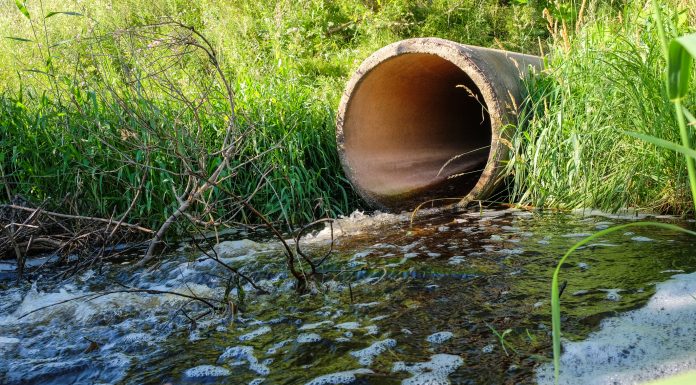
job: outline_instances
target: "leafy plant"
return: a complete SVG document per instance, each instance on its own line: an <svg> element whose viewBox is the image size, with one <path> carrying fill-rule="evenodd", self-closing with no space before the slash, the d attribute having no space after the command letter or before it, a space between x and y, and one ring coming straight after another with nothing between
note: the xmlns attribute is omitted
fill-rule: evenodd
<svg viewBox="0 0 696 385"><path fill-rule="evenodd" d="M507 349L509 349L516 354L518 354L517 350L508 342L505 339L506 336L510 334L513 330L509 328L505 330L501 333L497 331L494 327L486 323L486 325L492 332L498 340L506 356L510 356Z"/></svg>

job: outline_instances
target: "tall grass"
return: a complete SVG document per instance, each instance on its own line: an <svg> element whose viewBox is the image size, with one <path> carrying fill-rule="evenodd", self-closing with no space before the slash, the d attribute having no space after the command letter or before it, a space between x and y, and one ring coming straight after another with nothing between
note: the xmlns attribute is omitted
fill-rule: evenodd
<svg viewBox="0 0 696 385"><path fill-rule="evenodd" d="M162 0L89 1L51 0L25 2L30 22L17 8L14 0L0 0L0 35L19 39L0 39L0 161L0 166L10 191L54 208L107 217L125 212L138 190L142 174L148 173L142 197L128 219L156 226L178 206L171 186L181 182L175 175L180 166L172 155L171 143L150 138L153 151L149 160L168 172L157 172L123 160L145 158L135 139L145 140L142 122L124 118L123 107L109 95L124 92L124 65L147 65L144 54L138 63L131 56L137 54L123 37L125 28L156 22L166 15L198 29L214 43L223 66L234 84L239 125L250 133L241 150L244 159L256 159L227 181L226 188L243 197L253 193L252 204L273 220L305 223L315 218L346 213L361 205L342 173L335 149L334 112L347 78L363 59L381 46L403 38L434 35L466 43L538 53L539 39L547 36L541 12L549 3L515 1L508 5L480 0L399 1L237 1L233 2ZM187 123L177 121L177 104L157 89L147 88L128 100L149 119L164 137L168 126ZM212 117L204 127L211 147L219 137ZM184 79L193 65L170 70L171 77ZM242 212L226 215L226 219L243 222L251 220ZM60 14L44 19L52 11L79 12L83 17ZM264 175L264 185L257 191L258 175ZM104 60L103 52L117 59ZM2 200L9 199L3 191Z"/></svg>
<svg viewBox="0 0 696 385"><path fill-rule="evenodd" d="M663 57L666 63L666 70L661 78L665 86L665 99L673 104L681 145L661 138L632 131L626 133L631 136L647 143L680 153L684 156L689 178L689 188L693 198L691 203L696 206L696 172L694 168L696 153L692 146L693 130L686 125L687 118L692 125L696 124L696 119L683 105L683 100L689 95L694 59L696 59L696 33L687 35L673 39L668 43L666 36L660 3L653 4L654 14L658 35L658 43L662 49ZM562 265L575 250L596 238L632 227L657 227L696 236L696 232L685 229L675 225L653 222L635 222L611 227L591 235L572 246L559 261L552 277L551 293L554 383L558 383L560 371L561 333L559 276ZM694 372L684 376L672 378L656 382L662 384L689 384L693 382Z"/></svg>
<svg viewBox="0 0 696 385"><path fill-rule="evenodd" d="M550 48L544 72L526 83L530 96L523 109L522 124L512 137L512 154L509 170L513 175L512 200L527 205L572 208L592 207L612 211L626 207L658 211L685 212L693 209L684 159L674 152L658 151L649 143L621 134L627 130L662 138L669 141L680 142L680 133L672 128L678 125L662 81L664 62L658 29L647 1L626 1L618 13L604 1L588 1L584 18L567 39L557 35ZM696 30L693 7L687 7L688 3L668 1L665 8L669 35L675 36ZM690 108L696 105L696 96L691 94L683 99L683 104Z"/></svg>

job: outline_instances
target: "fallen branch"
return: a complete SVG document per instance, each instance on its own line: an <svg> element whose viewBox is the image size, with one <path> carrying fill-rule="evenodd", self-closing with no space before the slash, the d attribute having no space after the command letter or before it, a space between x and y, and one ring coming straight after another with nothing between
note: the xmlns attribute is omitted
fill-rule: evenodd
<svg viewBox="0 0 696 385"><path fill-rule="evenodd" d="M33 213L40 210L42 214L53 217L59 218L81 220L91 221L103 223L112 224L113 220L95 217L65 214L43 210L39 208L32 208L21 206L9 204L5 204L0 206L0 210L4 208L25 211ZM150 229L137 225L130 224L126 223L122 223L121 226L134 230L141 232L148 233L152 234L154 231Z"/></svg>

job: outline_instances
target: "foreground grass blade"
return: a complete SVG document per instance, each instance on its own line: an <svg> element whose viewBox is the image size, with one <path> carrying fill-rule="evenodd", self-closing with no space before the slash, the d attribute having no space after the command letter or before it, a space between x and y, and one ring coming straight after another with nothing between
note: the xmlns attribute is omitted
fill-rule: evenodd
<svg viewBox="0 0 696 385"><path fill-rule="evenodd" d="M18 0L15 0L15 3L17 7L20 11L27 19L31 20L31 18L27 8L26 9L25 3Z"/></svg>
<svg viewBox="0 0 696 385"><path fill-rule="evenodd" d="M635 132L627 131L625 134L647 142L663 148L675 151L683 154L692 158L696 159L696 150L683 146L679 144L662 139L649 135Z"/></svg>
<svg viewBox="0 0 696 385"><path fill-rule="evenodd" d="M573 245L559 261L553 275L551 291L552 327L554 374L555 382L557 385L560 372L560 364L561 344L560 340L561 334L559 283L559 276L561 267L568 257L576 250L580 247L595 239L611 233L632 227L655 227L673 231L680 232L696 236L696 232L674 225L656 222L636 222L615 226L598 232L585 238Z"/></svg>
<svg viewBox="0 0 696 385"><path fill-rule="evenodd" d="M668 51L668 93L671 100L684 98L687 94L689 87L693 64L693 60L692 56L696 58L696 33L674 39L670 42Z"/></svg>
<svg viewBox="0 0 696 385"><path fill-rule="evenodd" d="M664 379L654 381L647 384L648 385L689 385L696 384L696 371L691 371L686 373L674 376L669 377Z"/></svg>

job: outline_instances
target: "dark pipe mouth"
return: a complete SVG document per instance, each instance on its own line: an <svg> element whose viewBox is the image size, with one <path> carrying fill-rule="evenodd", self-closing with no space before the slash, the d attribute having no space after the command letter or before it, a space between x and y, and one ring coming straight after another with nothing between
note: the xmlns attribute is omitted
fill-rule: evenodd
<svg viewBox="0 0 696 385"><path fill-rule="evenodd" d="M491 120L483 95L474 82L463 69L441 56L427 53L404 53L381 62L366 73L352 91L343 118L343 162L357 188L371 203L390 208L412 208L419 203L435 198L449 197L461 199L469 193L477 183L489 159L492 141ZM442 205L454 202L442 200Z"/></svg>

